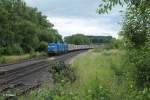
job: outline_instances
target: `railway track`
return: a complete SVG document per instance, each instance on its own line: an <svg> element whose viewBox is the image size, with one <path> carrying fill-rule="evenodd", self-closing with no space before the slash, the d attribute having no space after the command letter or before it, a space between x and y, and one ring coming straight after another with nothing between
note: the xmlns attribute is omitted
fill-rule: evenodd
<svg viewBox="0 0 150 100"><path fill-rule="evenodd" d="M46 80L51 79L50 74L49 76L48 68L53 61L66 61L68 59L73 58L71 57L75 56L80 53L85 52L83 51L75 51L77 52L73 52L59 56L47 58L43 58L31 60L19 63L10 64L6 65L0 67L0 93L1 95L8 94L8 92L13 91L19 90L19 94L18 95L25 93L30 90L38 87Z"/></svg>

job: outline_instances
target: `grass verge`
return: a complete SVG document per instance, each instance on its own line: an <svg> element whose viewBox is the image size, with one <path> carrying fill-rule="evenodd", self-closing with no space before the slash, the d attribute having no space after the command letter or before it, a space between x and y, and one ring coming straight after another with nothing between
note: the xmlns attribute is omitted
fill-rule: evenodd
<svg viewBox="0 0 150 100"><path fill-rule="evenodd" d="M29 59L42 56L46 56L46 53L42 52L41 53L39 52L30 52L32 53L21 55L17 55L5 56L1 56L0 59L0 64L9 63L17 62L18 61L26 59Z"/></svg>
<svg viewBox="0 0 150 100"><path fill-rule="evenodd" d="M124 67L128 66L128 67L132 65L128 65L124 66L125 62L125 58L123 58L125 54L125 52L124 51L112 50L96 50L96 53L94 49L94 51L90 51L86 53L82 54L82 56L77 57L72 65L73 68L76 68L76 72L79 78L74 85L76 88L77 86L82 94L83 95L87 95L86 91L90 91L92 95L96 95L95 96L91 96L89 100L94 100L92 99L100 100L103 98L106 100L108 100L108 98L111 100L123 100L121 99L125 96L124 95L128 90L129 83L130 84L132 84L132 81L122 80L123 76L125 79L125 73L127 76L127 74ZM99 97L103 97L101 99L97 98ZM96 98L93 98L94 97Z"/></svg>

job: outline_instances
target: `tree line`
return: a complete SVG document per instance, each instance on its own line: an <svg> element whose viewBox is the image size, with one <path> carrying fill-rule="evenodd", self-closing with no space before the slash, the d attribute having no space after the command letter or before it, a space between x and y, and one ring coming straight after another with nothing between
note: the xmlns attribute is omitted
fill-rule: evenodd
<svg viewBox="0 0 150 100"><path fill-rule="evenodd" d="M106 43L110 43L115 40L117 40L111 36L87 36L90 40L92 44L97 44Z"/></svg>
<svg viewBox="0 0 150 100"><path fill-rule="evenodd" d="M83 45L84 44L90 44L90 39L86 36L82 34L74 34L76 35L66 36L64 39L64 41L69 44Z"/></svg>
<svg viewBox="0 0 150 100"><path fill-rule="evenodd" d="M75 34L71 36L66 36L64 39L66 43L79 45L86 44L94 44L109 43L111 42L116 39L111 36L88 36L81 34Z"/></svg>
<svg viewBox="0 0 150 100"><path fill-rule="evenodd" d="M26 5L26 3L22 0L0 0L0 55L4 55L21 54L28 53L31 51L42 51L46 50L47 46L47 43L50 42L62 41L62 37L61 36L53 27L54 25L48 21L46 16L45 15L41 15L43 14L35 8L30 7Z"/></svg>

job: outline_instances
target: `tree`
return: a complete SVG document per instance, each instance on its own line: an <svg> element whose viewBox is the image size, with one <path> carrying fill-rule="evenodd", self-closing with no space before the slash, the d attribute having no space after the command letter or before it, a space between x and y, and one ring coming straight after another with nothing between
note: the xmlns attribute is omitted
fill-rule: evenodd
<svg viewBox="0 0 150 100"><path fill-rule="evenodd" d="M111 10L112 10L113 7L117 5L122 5L120 6L127 5L127 7L135 6L137 8L142 8L144 10L143 8L148 7L150 6L150 1L148 0L102 0L102 2L99 6L97 10L100 14L103 13L107 13Z"/></svg>
<svg viewBox="0 0 150 100"><path fill-rule="evenodd" d="M86 36L82 34L76 34L74 35L65 37L65 41L66 43L80 45L85 44L89 44L90 43L90 39Z"/></svg>
<svg viewBox="0 0 150 100"><path fill-rule="evenodd" d="M109 43L113 40L115 39L111 36L86 36L90 39L91 43L95 44L108 43Z"/></svg>
<svg viewBox="0 0 150 100"><path fill-rule="evenodd" d="M128 58L129 62L135 65L136 70L135 75L136 73L136 82L138 87L149 87L150 85L150 84L147 83L150 83L150 54L149 50L150 38L150 16L149 18L150 12L150 1L148 0L103 0L103 2L98 9L99 13L105 13L112 9L112 7L118 4L123 5L123 3L126 3L127 7L127 10L124 16L124 19L122 29L122 34L121 34L124 38L126 45L126 49L128 52Z"/></svg>
<svg viewBox="0 0 150 100"><path fill-rule="evenodd" d="M123 32L122 34L124 37L126 41L128 54L129 56L129 61L134 64L137 70L137 72L135 73L137 76L136 81L138 86L141 87L147 87L147 83L150 82L150 73L149 75L150 69L150 54L149 50L150 36L150 21L149 17L150 13L150 8L145 8L144 14L141 10L141 8L131 7L129 8L128 8L126 12L125 17L123 24L123 29L122 27Z"/></svg>
<svg viewBox="0 0 150 100"><path fill-rule="evenodd" d="M53 27L54 25L48 21L46 16L42 15L43 14L36 9L37 8L28 7L24 1L22 0L0 0L0 43L0 54L7 55L17 54L24 53L28 53L31 51L35 51L40 50L41 52L41 46L38 44L44 44L44 45L49 42L63 41L61 35L58 34L57 30L53 29ZM44 52L47 46L42 46Z"/></svg>

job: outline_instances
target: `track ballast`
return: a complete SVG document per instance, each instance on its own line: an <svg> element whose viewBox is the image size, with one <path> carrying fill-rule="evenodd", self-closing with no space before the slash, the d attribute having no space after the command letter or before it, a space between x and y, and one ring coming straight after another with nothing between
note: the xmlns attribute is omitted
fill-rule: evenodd
<svg viewBox="0 0 150 100"><path fill-rule="evenodd" d="M0 67L0 93L1 95L5 95L9 93L7 92L14 91L19 91L17 95L20 95L27 92L28 91L32 89L34 89L40 86L43 82L48 81L52 81L51 75L48 71L48 67L53 63L51 62L58 61L65 61L75 56L80 53L84 52L86 50L81 50L83 51L79 51L71 52L67 54L62 55L48 58L49 57L44 57L39 59L35 59L27 61L27 60L23 62L11 64L5 65Z"/></svg>

